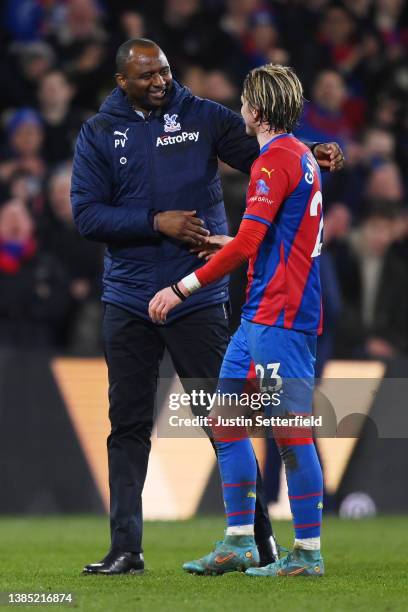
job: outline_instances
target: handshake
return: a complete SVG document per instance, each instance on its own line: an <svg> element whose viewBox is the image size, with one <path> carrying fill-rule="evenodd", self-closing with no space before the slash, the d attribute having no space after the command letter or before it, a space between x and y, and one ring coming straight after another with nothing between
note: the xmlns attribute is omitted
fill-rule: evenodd
<svg viewBox="0 0 408 612"><path fill-rule="evenodd" d="M203 221L196 216L196 211L169 211L157 213L154 220L154 226L156 230L168 236L185 242L191 245L190 251L197 254L199 258L207 260L211 259L219 249L232 240L232 237L221 235L210 236L208 230L203 227L204 225ZM158 292L152 299L149 304L149 315L152 321L159 324L165 322L168 312L176 306L189 295L189 291L180 280L176 289L167 287Z"/></svg>
<svg viewBox="0 0 408 612"><path fill-rule="evenodd" d="M156 213L154 220L154 228L161 233L171 238L186 242L192 246L191 252L196 253L199 258L210 259L215 253L232 239L232 237L221 235L210 236L210 232L204 226L203 220L196 216L196 211L184 211L177 210Z"/></svg>

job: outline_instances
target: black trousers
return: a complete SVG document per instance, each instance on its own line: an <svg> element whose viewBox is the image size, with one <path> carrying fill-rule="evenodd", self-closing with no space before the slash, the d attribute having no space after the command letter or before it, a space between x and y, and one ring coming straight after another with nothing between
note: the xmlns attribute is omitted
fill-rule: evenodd
<svg viewBox="0 0 408 612"><path fill-rule="evenodd" d="M110 500L111 549L117 551L129 551L140 552L142 548L142 502L141 497L147 470L154 415L154 407L159 367L165 348L169 351L176 371L184 385L188 388L188 379L204 379L203 383L211 379L217 379L229 338L227 313L224 304L207 307L187 315L174 323L164 326L158 326L111 304L106 304L103 322L103 339L109 378L109 416L111 424L111 432L107 440L109 472ZM257 542L267 539L272 533L258 467L255 524L255 537Z"/></svg>

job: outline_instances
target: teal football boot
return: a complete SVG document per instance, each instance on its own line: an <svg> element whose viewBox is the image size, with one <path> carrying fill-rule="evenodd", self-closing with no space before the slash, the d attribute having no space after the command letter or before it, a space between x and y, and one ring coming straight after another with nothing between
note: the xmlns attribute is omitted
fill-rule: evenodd
<svg viewBox="0 0 408 612"><path fill-rule="evenodd" d="M324 574L324 564L319 550L306 550L299 548L294 548L287 556L283 557L277 561L263 567L250 567L245 573L249 576L263 577L294 576L308 576L319 577Z"/></svg>
<svg viewBox="0 0 408 612"><path fill-rule="evenodd" d="M217 542L214 551L202 558L188 562L183 565L183 569L190 573L200 575L219 575L224 573L237 571L243 572L249 568L259 566L259 554L253 536L225 536L224 541Z"/></svg>

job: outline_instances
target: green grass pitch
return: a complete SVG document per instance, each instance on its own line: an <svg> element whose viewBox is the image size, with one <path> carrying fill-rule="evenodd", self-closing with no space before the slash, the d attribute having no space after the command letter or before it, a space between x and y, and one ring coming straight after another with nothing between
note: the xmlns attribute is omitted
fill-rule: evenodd
<svg viewBox="0 0 408 612"><path fill-rule="evenodd" d="M333 518L325 519L323 536L326 576L316 579L302 578L252 579L241 574L230 574L218 577L198 577L182 573L181 563L208 553L215 540L220 538L223 528L223 518L201 518L183 522L152 522L146 524L144 542L147 570L144 576L105 577L101 576L79 576L84 563L95 561L104 556L107 546L107 520L102 517L46 517L42 518L0 518L0 592L73 592L75 597L75 609L87 611L158 611L193 612L306 611L408 611L408 517L391 517L357 521L343 521ZM274 525L281 544L288 546L293 538L290 523L281 522ZM17 607L44 610L63 606L36 605ZM0 610L14 608L18 606L0 606Z"/></svg>

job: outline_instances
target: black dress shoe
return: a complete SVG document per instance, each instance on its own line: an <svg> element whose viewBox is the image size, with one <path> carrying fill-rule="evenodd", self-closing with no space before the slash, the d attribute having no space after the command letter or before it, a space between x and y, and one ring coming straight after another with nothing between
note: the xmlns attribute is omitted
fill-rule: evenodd
<svg viewBox="0 0 408 612"><path fill-rule="evenodd" d="M85 575L97 575L95 574L108 575L131 574L133 575L143 574L144 570L144 563L143 554L139 553L110 551L103 560L97 563L89 564L84 567L82 574Z"/></svg>

